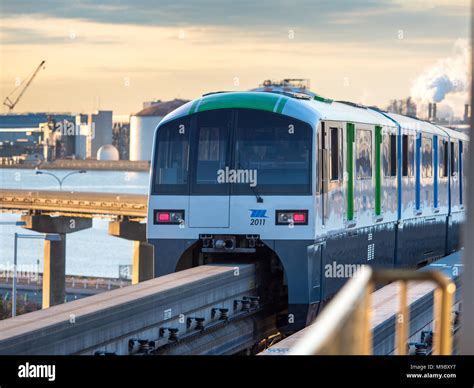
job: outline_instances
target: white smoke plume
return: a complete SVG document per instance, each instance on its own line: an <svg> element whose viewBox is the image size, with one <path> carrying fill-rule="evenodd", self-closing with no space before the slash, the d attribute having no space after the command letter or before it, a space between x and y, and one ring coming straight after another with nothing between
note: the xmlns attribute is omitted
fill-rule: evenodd
<svg viewBox="0 0 474 388"><path fill-rule="evenodd" d="M411 96L416 100L424 104L431 102L441 102L449 95L463 96L467 102L471 79L470 66L470 47L467 39L459 39L454 43L453 51L451 56L438 60L435 65L428 68L414 80L411 90Z"/></svg>

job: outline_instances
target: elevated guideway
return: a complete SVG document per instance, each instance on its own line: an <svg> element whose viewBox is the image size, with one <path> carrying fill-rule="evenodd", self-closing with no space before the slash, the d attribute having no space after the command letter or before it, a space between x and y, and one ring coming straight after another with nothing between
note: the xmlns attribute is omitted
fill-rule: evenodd
<svg viewBox="0 0 474 388"><path fill-rule="evenodd" d="M39 190L18 190L2 189L0 192L0 208L3 211L14 211L18 212L33 211L38 214L54 214L55 216L100 217L114 218L119 217L125 217L144 220L147 215L147 196L136 194L102 193L92 192L74 192Z"/></svg>
<svg viewBox="0 0 474 388"><path fill-rule="evenodd" d="M267 332L276 330L270 323L275 320L267 319L257 295L257 278L254 264L231 266L205 265L164 276L127 287L61 305L0 321L0 355L32 355L115 354L119 355L138 354L231 354L249 348Z"/></svg>
<svg viewBox="0 0 474 388"><path fill-rule="evenodd" d="M109 218L109 235L133 241L132 264L132 283L136 283L153 278L153 247L146 242L147 195L133 194L53 191L41 190L19 190L1 189L0 194L0 211L20 213L22 222L25 229L45 234L57 234L61 238L56 241L44 241L44 257L43 300L42 304L44 308L63 303L66 295L65 286L66 251L67 234L79 232L92 227L92 218Z"/></svg>

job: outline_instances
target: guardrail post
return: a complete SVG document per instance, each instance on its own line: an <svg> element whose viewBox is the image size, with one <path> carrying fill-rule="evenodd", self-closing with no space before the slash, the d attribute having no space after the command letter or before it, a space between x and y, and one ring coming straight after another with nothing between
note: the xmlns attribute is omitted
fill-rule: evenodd
<svg viewBox="0 0 474 388"><path fill-rule="evenodd" d="M410 321L408 304L407 285L406 281L403 280L399 282L400 290L400 302L399 312L397 318L396 327L397 349L397 355L406 355L407 351L407 339L409 335L409 321Z"/></svg>
<svg viewBox="0 0 474 388"><path fill-rule="evenodd" d="M407 283L411 281L419 281L432 282L436 284L434 291L434 323L433 354L450 355L452 351L452 340L451 315L453 299L456 288L455 284L441 272L435 271L385 270L373 271L368 267L364 266L354 278L350 279L323 310L312 325L305 329L305 334L301 336L290 351L289 355L306 355L315 354L320 355L337 354L341 355L358 354L372 354L372 342L371 323L372 313L371 294L376 284L384 284L397 281L399 286L399 310L395 317L395 350L398 355L406 355L408 338L410 334L410 307L408 301L408 290Z"/></svg>

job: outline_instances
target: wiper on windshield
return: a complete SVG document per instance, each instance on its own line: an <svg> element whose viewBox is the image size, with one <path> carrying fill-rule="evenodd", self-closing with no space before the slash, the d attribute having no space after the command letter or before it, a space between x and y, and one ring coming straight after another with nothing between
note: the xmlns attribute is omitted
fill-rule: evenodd
<svg viewBox="0 0 474 388"><path fill-rule="evenodd" d="M257 202L258 203L262 203L264 202L263 199L258 192L258 191L255 186L252 186L250 182L249 185L249 186L252 190L256 198ZM238 167L244 169L246 168L239 162L238 163Z"/></svg>

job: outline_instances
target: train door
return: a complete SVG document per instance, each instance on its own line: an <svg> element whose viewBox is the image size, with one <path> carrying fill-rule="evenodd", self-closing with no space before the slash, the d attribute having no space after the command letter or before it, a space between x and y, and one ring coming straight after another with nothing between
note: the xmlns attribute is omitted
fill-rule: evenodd
<svg viewBox="0 0 474 388"><path fill-rule="evenodd" d="M321 194L321 206L322 224L325 225L326 224L329 211L328 194L328 159L329 141L327 131L327 123L322 121L321 125L321 129L319 132L319 137L318 141L319 147L318 153L319 163L318 162L319 170L319 190Z"/></svg>
<svg viewBox="0 0 474 388"><path fill-rule="evenodd" d="M451 208L457 211L460 204L460 194L459 171L459 141L456 139L452 139L450 143L450 174L451 204Z"/></svg>
<svg viewBox="0 0 474 388"><path fill-rule="evenodd" d="M330 222L331 227L337 229L342 228L344 219L343 215L345 206L343 186L344 182L343 175L343 131L341 123L330 121L322 122L319 141L320 147L319 153L320 157L320 169L319 174L320 178L320 189L322 200L322 221L325 226Z"/></svg>
<svg viewBox="0 0 474 388"><path fill-rule="evenodd" d="M459 175L458 173L459 179L460 201L460 205L463 210L464 208L464 196L465 198L464 188L464 145L463 141L459 141Z"/></svg>
<svg viewBox="0 0 474 388"><path fill-rule="evenodd" d="M230 183L227 178L226 172L231 162L230 141L233 116L232 110L222 109L224 110L202 112L194 117L192 139L195 146L191 150L191 194L189 198L189 227L229 227L230 193Z"/></svg>

